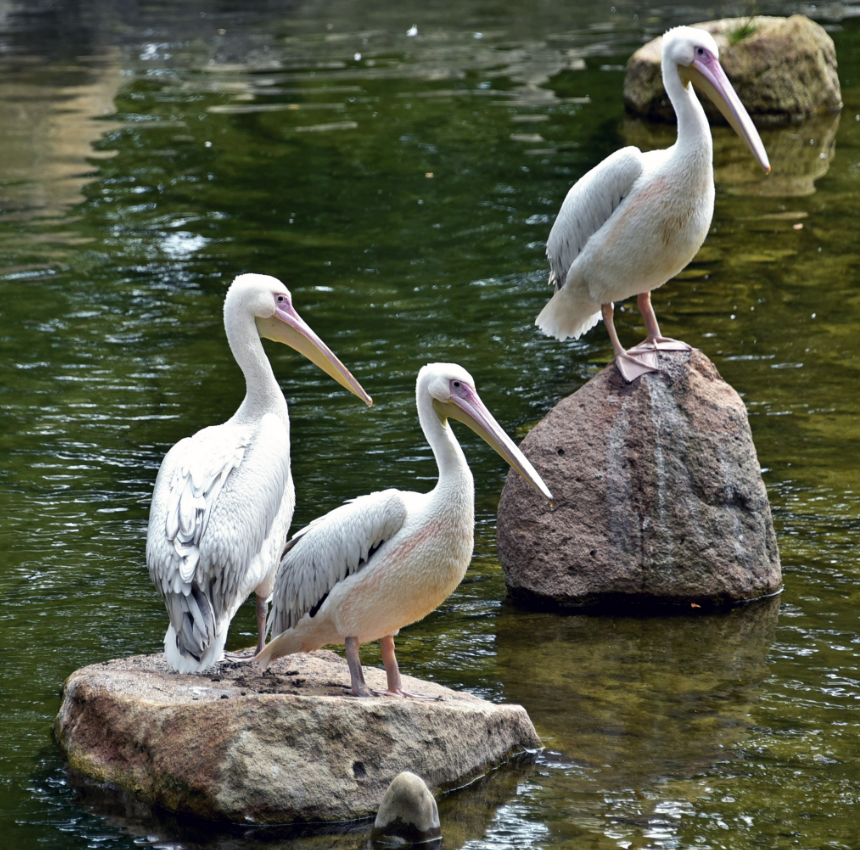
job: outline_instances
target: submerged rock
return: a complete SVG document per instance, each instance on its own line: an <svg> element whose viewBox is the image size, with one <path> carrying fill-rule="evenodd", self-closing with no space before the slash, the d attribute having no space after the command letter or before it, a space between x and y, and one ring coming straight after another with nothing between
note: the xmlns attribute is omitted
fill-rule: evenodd
<svg viewBox="0 0 860 850"><path fill-rule="evenodd" d="M350 680L345 660L329 651L280 658L265 675L246 665L225 664L210 675L181 675L170 671L161 654L115 660L82 668L67 678L54 730L71 768L95 780L113 784L138 797L176 812L241 823L281 823L335 821L373 817L392 778L407 768L420 772L435 793L458 787L514 755L541 744L523 707L496 704L404 675L404 688L442 698L437 701L379 697L359 699L344 694ZM369 687L385 688L385 671L365 667Z"/></svg>
<svg viewBox="0 0 860 850"><path fill-rule="evenodd" d="M562 605L727 604L775 593L781 587L781 568L769 504L743 402L702 352L695 351L660 354L660 370L627 384L612 364L550 411L520 445L555 495L555 509L549 512L515 473L507 478L498 509L498 552L511 596L532 603Z"/></svg>
<svg viewBox="0 0 860 850"><path fill-rule="evenodd" d="M410 771L405 771L395 777L384 796L375 820L371 839L379 843L395 845L414 844L422 844L439 840L442 834L437 804L426 784L420 777Z"/></svg>
<svg viewBox="0 0 860 850"><path fill-rule="evenodd" d="M835 49L832 39L821 26L802 15L794 15L788 18L763 16L717 20L692 25L713 34L720 52L720 62L743 104L757 123L777 123L789 120L800 120L811 115L841 109L842 104ZM624 85L624 105L634 114L654 120L675 121L674 112L663 89L660 64L662 48L662 35L643 46L628 60ZM708 97L699 95L711 123L727 123Z"/></svg>

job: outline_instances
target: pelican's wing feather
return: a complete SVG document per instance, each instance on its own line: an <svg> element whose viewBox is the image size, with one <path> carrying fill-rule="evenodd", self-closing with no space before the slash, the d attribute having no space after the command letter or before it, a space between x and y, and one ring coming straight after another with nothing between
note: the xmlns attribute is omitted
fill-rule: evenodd
<svg viewBox="0 0 860 850"><path fill-rule="evenodd" d="M266 416L256 429L227 423L204 429L176 444L164 458L154 489L146 547L147 566L153 582L164 599L180 650L199 658L210 643L224 615L229 617L250 591L241 586L252 560L259 554L283 505L289 482L289 453L266 451L273 441L288 439L285 428L275 416Z"/></svg>
<svg viewBox="0 0 860 850"><path fill-rule="evenodd" d="M551 267L549 281L558 290L564 285L569 269L589 240L608 220L631 189L643 168L641 151L637 147L629 146L616 151L580 178L569 191L556 218L547 241L546 253Z"/></svg>
<svg viewBox="0 0 860 850"><path fill-rule="evenodd" d="M408 512L402 492L390 488L354 499L312 522L293 537L286 546L276 578L269 624L274 637L295 626L306 613L315 614L337 583L361 570L380 547L403 527Z"/></svg>

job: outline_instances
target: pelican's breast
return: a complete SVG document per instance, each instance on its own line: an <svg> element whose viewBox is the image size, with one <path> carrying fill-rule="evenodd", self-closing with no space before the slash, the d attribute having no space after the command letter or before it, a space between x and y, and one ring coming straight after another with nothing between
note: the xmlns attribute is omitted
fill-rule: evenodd
<svg viewBox="0 0 860 850"><path fill-rule="evenodd" d="M617 301L657 288L680 272L695 257L707 234L713 213L714 193L712 176L709 169L691 167L680 172L673 168L661 167L648 170L582 256L582 270L591 296L598 303Z"/></svg>

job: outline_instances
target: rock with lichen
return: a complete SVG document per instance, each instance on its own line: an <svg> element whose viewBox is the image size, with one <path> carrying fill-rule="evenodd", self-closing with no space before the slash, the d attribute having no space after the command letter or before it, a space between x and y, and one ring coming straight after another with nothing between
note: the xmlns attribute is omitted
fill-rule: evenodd
<svg viewBox="0 0 860 850"><path fill-rule="evenodd" d="M841 110L842 103L835 47L831 38L821 26L801 14L786 18L765 16L717 20L692 25L713 34L720 52L720 62L743 104L758 124L798 121L812 115ZM674 112L663 87L661 73L662 35L638 49L628 61L624 85L624 102L630 113L653 120L675 121ZM725 123L725 119L707 97L699 97L712 123Z"/></svg>

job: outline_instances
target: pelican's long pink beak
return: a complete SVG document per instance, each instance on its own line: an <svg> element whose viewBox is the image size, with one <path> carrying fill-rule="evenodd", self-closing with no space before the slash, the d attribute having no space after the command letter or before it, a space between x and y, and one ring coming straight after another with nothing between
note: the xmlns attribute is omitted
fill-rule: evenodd
<svg viewBox="0 0 860 850"><path fill-rule="evenodd" d="M448 404L438 405L446 415L461 421L483 438L522 478L549 501L553 503L553 497L550 491L530 462L513 442L485 406L475 390L464 387L464 396L452 396Z"/></svg>
<svg viewBox="0 0 860 850"><path fill-rule="evenodd" d="M679 66L679 70L711 99L735 131L746 143L766 173L770 172L769 160L760 136L747 111L740 100L717 59L711 55L704 57L696 57L689 67Z"/></svg>
<svg viewBox="0 0 860 850"><path fill-rule="evenodd" d="M372 405L372 399L350 372L310 327L299 315L290 302L279 306L272 317L265 319L256 318L258 331L262 337L286 344L303 355L342 386L363 400L368 406Z"/></svg>

